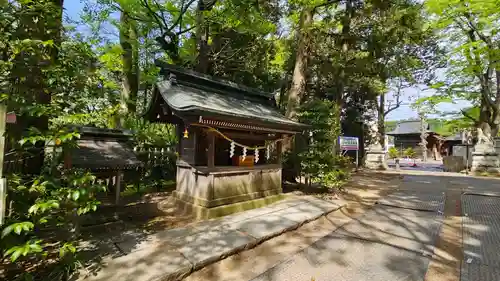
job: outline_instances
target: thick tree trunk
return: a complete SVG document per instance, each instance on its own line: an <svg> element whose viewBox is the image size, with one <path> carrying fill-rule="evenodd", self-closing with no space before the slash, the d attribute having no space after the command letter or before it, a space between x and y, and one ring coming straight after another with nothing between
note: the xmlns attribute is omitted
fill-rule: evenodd
<svg viewBox="0 0 500 281"><path fill-rule="evenodd" d="M496 91L495 108L493 111L494 117L492 121L492 136L495 137L497 136L500 128L500 68L495 70L496 80Z"/></svg>
<svg viewBox="0 0 500 281"><path fill-rule="evenodd" d="M309 55L309 50L308 46L309 42L309 29L313 22L313 10L305 8L301 13L298 29L296 33L298 46L296 53L296 58L292 78L291 87L288 93L286 116L291 119L296 120L299 106L306 90L307 76L307 67ZM295 181L295 178L299 175L300 169L300 164L296 161L292 161L290 170L285 171L283 175L286 180L291 181ZM283 142L282 146L283 152L293 151L294 147L297 151L298 145L297 140L294 142L291 138L288 142ZM295 150L293 154L297 153Z"/></svg>
<svg viewBox="0 0 500 281"><path fill-rule="evenodd" d="M352 0L347 0L345 4L346 5L344 14L342 18L342 34L340 40L339 39L342 60L344 64L344 67L341 67L339 72L337 92L336 99L336 103L339 109L339 115L342 110L344 102L344 96L346 76L345 65L347 65L348 52L350 47L350 38L351 21L354 13L354 9L352 4Z"/></svg>
<svg viewBox="0 0 500 281"><path fill-rule="evenodd" d="M379 141L382 147L384 150L386 145L385 140L385 95L381 94L379 98L378 113L378 129L380 138Z"/></svg>
<svg viewBox="0 0 500 281"><path fill-rule="evenodd" d="M19 40L29 39L45 41L52 40L54 44L45 46L41 50L42 54L31 54L23 52L17 55L16 64L10 77L12 89L19 89L19 92L14 92L13 95L22 96L23 100L21 106L27 106L31 105L46 106L50 105L52 88L46 84L47 78L44 72L45 68L49 67L57 63L58 53L61 43L63 0L46 0L38 2L22 2L23 9L29 10L29 13L25 13L19 21L17 32L15 34ZM48 131L49 125L49 116L45 114L36 117L24 112L20 112L18 108L10 108L18 113L17 125L12 127L8 132L9 137L17 143L30 128L35 128L43 134ZM25 163L23 173L28 174L36 174L40 172L44 162L44 142L38 142ZM45 7L46 3L52 6L46 9L40 7ZM22 160L28 157L24 154Z"/></svg>
<svg viewBox="0 0 500 281"><path fill-rule="evenodd" d="M136 111L137 95L139 87L139 62L137 26L134 20L128 17L127 13L122 13L120 19L120 44L122 48L123 73L121 101L122 110L126 113L135 113Z"/></svg>
<svg viewBox="0 0 500 281"><path fill-rule="evenodd" d="M307 67L309 55L309 50L308 46L309 42L308 29L311 25L313 21L313 11L309 9L304 9L300 15L299 28L297 32L298 45L291 86L288 94L288 98L286 114L287 118L296 119L297 117L297 111L306 89L307 75ZM285 151L290 149L289 145Z"/></svg>
<svg viewBox="0 0 500 281"><path fill-rule="evenodd" d="M196 71L203 73L207 73L209 68L209 47L208 43L209 31L209 25L206 20L204 14L203 4L203 0L199 0L197 14L197 27L196 36L197 42L198 58L196 67Z"/></svg>

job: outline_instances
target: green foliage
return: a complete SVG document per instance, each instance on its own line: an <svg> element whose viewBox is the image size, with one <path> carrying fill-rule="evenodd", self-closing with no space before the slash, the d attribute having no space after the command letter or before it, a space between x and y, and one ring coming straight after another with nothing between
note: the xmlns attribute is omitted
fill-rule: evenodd
<svg viewBox="0 0 500 281"><path fill-rule="evenodd" d="M105 187L96 183L95 176L86 171L64 169L62 162L64 151L75 146L75 140L80 137L78 133L66 130L58 118L97 111L114 100L104 94L108 89L102 83L95 66L96 57L90 44L78 36L70 37L62 33L62 8L54 1L43 0L39 1L0 1L0 93L9 110L17 114L17 124L8 128L7 135L10 152L16 156L15 162L23 159L27 164L19 174L8 174L8 188L9 216L1 227L2 236L0 247L5 258L2 265L8 268L16 267L26 269L20 276L7 271L9 281L18 278L34 278L30 268L48 271L47 256L54 263L59 265L64 274L56 274L48 280L65 280L69 278L68 263L77 252L79 236L79 216L96 210L99 203L95 198L96 193L104 191ZM58 241L47 234L49 229L56 229L63 239Z"/></svg>
<svg viewBox="0 0 500 281"><path fill-rule="evenodd" d="M425 2L426 7L433 20L431 25L441 32L442 45L447 47L446 55L441 58L447 63L446 72L435 80L431 87L436 91L434 95L420 99L432 106L443 102L454 103L460 99L469 101L475 107L481 108L482 114L475 117L467 113L467 111L462 111L463 116L471 121L474 126L479 126L489 131L490 127L493 135L498 132L499 105L500 97L496 94L496 90L500 85L500 72L491 70L498 69L500 58L500 47L497 43L500 37L500 6L497 0L471 1L439 0L430 0Z"/></svg>
<svg viewBox="0 0 500 281"><path fill-rule="evenodd" d="M298 119L312 127L312 138L307 134L297 138L297 150L288 153L291 166L330 187L338 187L348 176L353 160L335 155L334 150L340 131L340 120L344 120L348 131L366 112L367 105L386 92L391 79L400 78L409 84L424 81L430 73L421 71L432 65L435 49L432 33L419 3L407 0L389 1L352 1L352 11L339 1L255 1L241 0L217 1L211 10L197 12L198 1L158 1L106 0L84 1L85 6L79 26L62 28L61 8L56 1L0 1L0 100L7 102L9 110L18 113L19 125L7 132L11 149L22 157L43 147L47 150L43 168L20 175L9 175L9 198L13 203L12 216L3 228L1 246L9 260L18 264L47 256L54 257L61 265L56 273L49 275L50 280L66 279L77 265L79 216L99 208L94 196L104 188L95 184L94 176L84 171L69 171L62 168L62 150L73 146L79 134L63 129L72 124L111 128L123 127L135 132L135 144L141 148L173 146L177 142L174 127L170 125L150 123L134 114L126 115L119 102L126 92L125 81L135 81L131 74L138 76L139 93L125 106L140 114L147 107L160 72L153 62L159 59L189 68L205 68L207 73L271 92L279 92L278 107L285 108L298 49L307 57L305 92L299 99L302 103ZM140 180L146 182L156 174L175 168L175 157L168 157L161 167L153 165ZM69 233L67 240L55 243L39 236L45 229L54 227ZM207 49L208 62L201 64L198 31L204 32L204 26L208 26ZM299 13L306 10L314 12L313 23L305 27L299 26ZM306 35L305 48L298 48L296 34ZM84 36L75 31L83 27L87 31ZM484 11L480 17L488 17Z"/></svg>
<svg viewBox="0 0 500 281"><path fill-rule="evenodd" d="M171 124L155 123L148 122L148 121L141 118L127 118L124 124L125 128L133 131L136 144L141 147L164 147L162 148L174 146L177 142L175 128L175 126Z"/></svg>
<svg viewBox="0 0 500 281"><path fill-rule="evenodd" d="M390 147L388 151L389 156L391 159L395 159L400 157L400 153L397 148L394 147Z"/></svg>
<svg viewBox="0 0 500 281"><path fill-rule="evenodd" d="M334 152L336 141L340 133L340 125L337 116L337 109L334 102L326 100L317 99L313 99L303 104L299 112L299 120L302 122L311 126L312 136L309 141L307 147L303 147L297 155L297 160L301 165L301 171L303 175L309 175L313 180L321 182L327 186L332 187L339 187L348 176L347 172L352 165L352 159L346 157L336 156Z"/></svg>
<svg viewBox="0 0 500 281"><path fill-rule="evenodd" d="M313 99L302 106L299 113L299 121L311 126L312 137L309 141L309 145L298 154L301 165L301 171L306 174L314 175L320 177L333 167L334 156L333 151L336 139L340 132L339 123L336 117L336 109L334 103L327 100Z"/></svg>
<svg viewBox="0 0 500 281"><path fill-rule="evenodd" d="M411 147L409 147L405 149L403 153L404 156L409 158L412 159L416 157L416 153L414 149Z"/></svg>
<svg viewBox="0 0 500 281"><path fill-rule="evenodd" d="M35 254L39 253L43 251L42 247L40 244L41 240L29 240L31 241L27 241L23 244L15 246L10 247L9 249L5 251L4 256L6 257L10 257L11 262L15 262L18 258L22 256L25 257L30 254Z"/></svg>
<svg viewBox="0 0 500 281"><path fill-rule="evenodd" d="M346 169L336 169L326 173L322 179L322 184L329 188L336 188L336 189L340 188L346 183L350 176L349 171Z"/></svg>
<svg viewBox="0 0 500 281"><path fill-rule="evenodd" d="M58 164L60 160L55 150L46 156L51 157L40 175L34 177L11 175L8 182L9 190L9 199L12 203L11 214L3 228L1 246L5 249L4 256L10 257L11 262L15 262L21 257L28 260L36 258L39 254L48 255L57 250L62 258L67 254L74 254L76 250L75 243L78 239L79 217L89 212L95 211L100 203L95 198L96 194L106 190L105 186L96 183L95 176L85 171L73 170L66 170ZM66 232L67 240L54 249L53 247L48 248L44 245L50 242L38 236L43 233L43 229L57 228L59 233ZM70 145L67 140L62 146Z"/></svg>

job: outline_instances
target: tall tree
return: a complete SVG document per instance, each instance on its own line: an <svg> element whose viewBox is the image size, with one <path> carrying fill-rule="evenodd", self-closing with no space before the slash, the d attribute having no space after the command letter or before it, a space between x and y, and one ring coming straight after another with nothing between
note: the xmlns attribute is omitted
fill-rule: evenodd
<svg viewBox="0 0 500 281"><path fill-rule="evenodd" d="M7 91L11 98L10 110L18 109L20 104L29 104L33 110L15 112L19 116L17 126L7 133L14 139L19 141L22 135L33 129L38 132L44 132L48 130L49 124L49 118L48 109L54 89L50 82L50 71L57 63L59 50L61 46L62 18L62 0L54 0L32 1L17 1L7 3L3 5L19 5L18 18L12 19L7 26L2 27L9 36L9 44L15 45L12 55L13 59L12 69L8 72L9 86L10 90ZM29 163L26 172L37 173L41 169L43 162L43 142L38 142L32 159ZM4 50L2 54L9 55L9 50Z"/></svg>
<svg viewBox="0 0 500 281"><path fill-rule="evenodd" d="M297 109L305 92L306 86L307 72L309 53L308 47L311 43L309 34L312 23L313 25L314 8L304 7L301 12L297 32L296 30L297 46L294 68L292 77L291 86L288 94L288 98L286 114L287 118L295 119L297 114Z"/></svg>
<svg viewBox="0 0 500 281"><path fill-rule="evenodd" d="M477 127L482 129L485 134L493 137L498 135L500 127L500 43L500 2L496 0L472 1L430 0L425 3L428 9L436 18L435 27L441 30L443 41L448 47L446 59L448 63L444 77L433 86L438 90L438 94L430 98L436 100L443 99L447 100L461 98L467 99L479 108L480 113L477 122Z"/></svg>
<svg viewBox="0 0 500 281"><path fill-rule="evenodd" d="M372 10L370 19L373 28L367 45L377 78L380 82L378 102L376 107L378 112L378 129L381 137L380 143L385 146L385 119L388 114L399 107L402 102L402 89L424 83L431 78L433 73L432 69L436 67L436 59L439 51L433 29L429 28L422 5L416 1L410 0L401 0L382 4ZM386 96L390 89L393 100L388 101Z"/></svg>
<svg viewBox="0 0 500 281"><path fill-rule="evenodd" d="M120 17L119 36L122 49L123 71L123 77L121 98L122 108L125 112L136 113L136 108L137 96L139 88L139 51L138 47L139 43L138 32L135 20L131 19L127 12L122 12Z"/></svg>

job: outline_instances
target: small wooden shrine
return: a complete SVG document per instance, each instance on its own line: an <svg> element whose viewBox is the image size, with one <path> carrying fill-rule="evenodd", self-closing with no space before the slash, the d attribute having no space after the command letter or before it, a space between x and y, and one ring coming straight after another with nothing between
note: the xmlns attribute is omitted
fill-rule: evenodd
<svg viewBox="0 0 500 281"><path fill-rule="evenodd" d="M167 64L157 63L161 68L161 73L164 79L156 84L152 101L146 113L147 118L151 121L172 123L176 125L179 142L177 150L179 154L177 163L176 190L175 195L177 199L191 207L195 207L198 216L209 217L220 215L215 209L223 206L245 202L282 193L280 156L282 141L306 129L307 126L288 119L278 112L273 95L230 82Z"/></svg>
<svg viewBox="0 0 500 281"><path fill-rule="evenodd" d="M92 171L99 179L107 181L110 189L114 189L115 195L115 204L119 205L119 200L121 188L121 181L124 170L133 170L143 165L141 161L137 159L135 152L130 144L132 136L131 132L126 130L112 129L106 129L91 127L79 126L75 126L71 128L80 133L80 137L76 142L76 147L65 151L64 164L65 168L77 168Z"/></svg>

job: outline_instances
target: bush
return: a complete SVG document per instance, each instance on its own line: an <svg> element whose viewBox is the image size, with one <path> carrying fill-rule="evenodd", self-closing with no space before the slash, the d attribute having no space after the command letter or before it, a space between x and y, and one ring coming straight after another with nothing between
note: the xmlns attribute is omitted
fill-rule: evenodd
<svg viewBox="0 0 500 281"><path fill-rule="evenodd" d="M393 159L398 158L400 155L400 153L398 149L394 147L390 147L392 148L389 148L388 153L390 158Z"/></svg>
<svg viewBox="0 0 500 281"><path fill-rule="evenodd" d="M334 158L335 167L337 168L346 169L350 169L355 168L355 166L354 159L348 156L345 156L339 155Z"/></svg>
<svg viewBox="0 0 500 281"><path fill-rule="evenodd" d="M349 170L345 169L335 169L325 174L323 178L322 179L322 183L325 187L330 188L341 188L347 181L350 177L350 175Z"/></svg>
<svg viewBox="0 0 500 281"><path fill-rule="evenodd" d="M77 254L79 247L81 216L87 213L96 211L100 203L96 198L96 194L105 191L106 187L96 182L96 177L87 171L75 169L65 169L62 164L63 151L75 145L74 140L80 136L76 133L60 129L43 135L32 135L22 140L23 147L27 149L42 141L46 143L54 138L56 145L50 150L46 150L44 165L38 175L20 175L8 174L8 185L9 215L6 219L5 224L0 227L1 231L0 247L4 250L4 265L11 268L15 267L34 270L50 271L50 275L46 280L68 280L70 274L78 263ZM11 280L23 276L29 279L31 272L9 272ZM45 260L51 260L55 262L48 268L49 264Z"/></svg>
<svg viewBox="0 0 500 281"><path fill-rule="evenodd" d="M300 122L310 125L312 135L304 135L303 138L305 143L293 153L297 153L297 158L293 160L300 162L302 175L308 175L314 180L320 179L328 173L336 168L335 163L335 157L333 149L336 143L337 138L340 132L340 126L338 118L338 109L335 103L328 100L318 99L312 99L303 104L300 109L298 114Z"/></svg>
<svg viewBox="0 0 500 281"><path fill-rule="evenodd" d="M416 153L413 148L409 147L404 151L404 156L405 156L412 159L416 157Z"/></svg>

